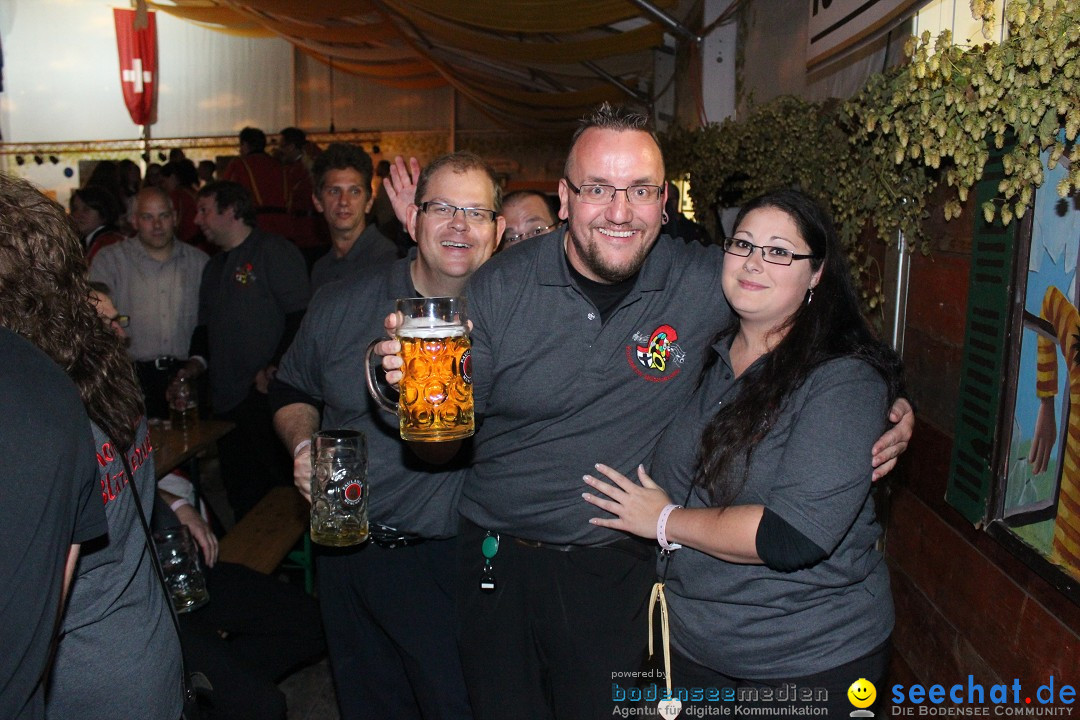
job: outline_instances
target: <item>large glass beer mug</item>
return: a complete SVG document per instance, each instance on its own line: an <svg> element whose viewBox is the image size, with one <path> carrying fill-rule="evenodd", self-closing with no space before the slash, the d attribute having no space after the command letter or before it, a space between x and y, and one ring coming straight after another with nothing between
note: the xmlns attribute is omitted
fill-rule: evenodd
<svg viewBox="0 0 1080 720"><path fill-rule="evenodd" d="M316 432L312 437L311 454L312 471L310 531L312 541L324 545L341 547L355 545L365 541L370 533L367 511L367 453L365 437L361 432L347 429L333 429Z"/></svg>
<svg viewBox="0 0 1080 720"><path fill-rule="evenodd" d="M469 339L464 298L456 297L400 298L395 305L402 319L396 335L402 346L403 377L399 385L399 398L396 405L384 395L377 382L376 372L382 372L371 363L371 353L377 340L368 349L368 388L376 402L384 409L398 414L401 437L406 440L438 442L470 437L474 432L474 418Z"/></svg>
<svg viewBox="0 0 1080 720"><path fill-rule="evenodd" d="M180 614L200 608L209 601L209 594L199 558L199 550L187 527L182 525L164 529L154 533L154 544L166 583L171 595L175 611Z"/></svg>

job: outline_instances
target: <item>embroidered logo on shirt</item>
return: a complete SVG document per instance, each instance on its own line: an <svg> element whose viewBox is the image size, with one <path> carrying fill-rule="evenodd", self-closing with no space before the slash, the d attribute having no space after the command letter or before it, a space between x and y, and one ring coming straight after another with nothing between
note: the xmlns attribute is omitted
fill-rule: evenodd
<svg viewBox="0 0 1080 720"><path fill-rule="evenodd" d="M234 272L234 281L239 284L244 285L255 282L257 278L251 263L246 263L237 267Z"/></svg>
<svg viewBox="0 0 1080 720"><path fill-rule="evenodd" d="M679 344L675 342L678 338L678 333L672 326L665 324L659 326L648 335L638 331L632 338L638 345L634 346L627 346L627 361L639 376L652 381L664 381L676 377L685 359L685 353Z"/></svg>

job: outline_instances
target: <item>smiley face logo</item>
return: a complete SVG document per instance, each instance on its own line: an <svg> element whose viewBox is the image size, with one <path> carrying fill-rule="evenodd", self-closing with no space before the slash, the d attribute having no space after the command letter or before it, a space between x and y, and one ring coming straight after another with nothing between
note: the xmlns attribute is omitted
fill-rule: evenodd
<svg viewBox="0 0 1080 720"><path fill-rule="evenodd" d="M876 698L876 688L872 683L864 678L860 678L850 685L847 695L850 702L854 707L862 709L868 707L873 704Z"/></svg>

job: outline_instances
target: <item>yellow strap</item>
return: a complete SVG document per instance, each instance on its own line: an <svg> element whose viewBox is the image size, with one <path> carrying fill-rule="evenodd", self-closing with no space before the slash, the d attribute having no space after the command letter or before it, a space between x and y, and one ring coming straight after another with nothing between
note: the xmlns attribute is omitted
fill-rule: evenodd
<svg viewBox="0 0 1080 720"><path fill-rule="evenodd" d="M255 176L245 157L241 157L240 160L242 165L246 171L251 185L251 190L256 208L261 207L263 204L261 196Z"/></svg>
<svg viewBox="0 0 1080 720"><path fill-rule="evenodd" d="M671 663L670 648L670 638L668 612L663 582L656 582L652 588L649 606L649 656L651 661L654 651L654 630L653 626L654 610L658 600L660 607L662 643L663 644L664 666L666 686L668 692L667 697L672 697Z"/></svg>

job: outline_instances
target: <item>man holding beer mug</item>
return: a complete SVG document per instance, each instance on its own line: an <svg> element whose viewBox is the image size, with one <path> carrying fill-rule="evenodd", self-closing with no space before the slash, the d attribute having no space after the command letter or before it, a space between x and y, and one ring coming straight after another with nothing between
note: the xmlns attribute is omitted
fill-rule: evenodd
<svg viewBox="0 0 1080 720"><path fill-rule="evenodd" d="M558 188L566 229L538 237L495 259L475 274L469 285L475 413L482 418L460 503L459 612L462 661L476 718L490 719L596 718L612 715L612 676L639 671L646 647L646 600L655 575L656 546L589 523L596 511L581 499L585 476L602 459L628 475L648 458L664 428L686 403L698 380L706 349L732 317L721 288L722 251L659 235L664 218L665 168L660 148L645 116L605 104L583 121L573 141ZM874 463L889 468L910 437L913 417L907 404L892 416L903 423L877 443ZM396 341L380 345L387 371L401 368Z"/></svg>
<svg viewBox="0 0 1080 720"><path fill-rule="evenodd" d="M311 471L309 439L318 428L357 429L367 435L371 542L355 547L322 551L318 560L319 595L342 718L471 718L456 641L452 587L458 500L463 474L458 463L435 468L418 459L400 438L397 418L378 409L366 390L364 348L383 333L383 319L400 298L462 296L466 280L496 249L505 225L498 215L502 193L490 169L475 154L456 153L436 159L419 176L414 203L407 210L407 228L417 247L407 257L324 287L314 298L294 342L283 359L271 391L275 427L288 448L294 452L294 481L309 496Z"/></svg>

